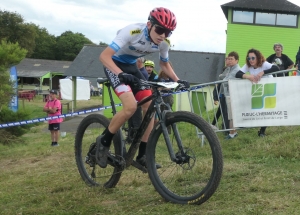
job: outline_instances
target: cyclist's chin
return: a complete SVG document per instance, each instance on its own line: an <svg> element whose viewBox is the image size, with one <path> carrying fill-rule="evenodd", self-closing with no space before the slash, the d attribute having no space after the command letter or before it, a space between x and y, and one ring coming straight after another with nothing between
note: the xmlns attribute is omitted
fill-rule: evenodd
<svg viewBox="0 0 300 215"><path fill-rule="evenodd" d="M155 44L159 45L163 40L164 39L159 38L155 38L154 41Z"/></svg>

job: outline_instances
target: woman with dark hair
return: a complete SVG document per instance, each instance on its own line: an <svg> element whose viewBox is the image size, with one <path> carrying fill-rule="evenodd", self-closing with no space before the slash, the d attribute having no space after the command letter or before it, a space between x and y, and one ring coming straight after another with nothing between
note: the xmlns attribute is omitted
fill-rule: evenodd
<svg viewBox="0 0 300 215"><path fill-rule="evenodd" d="M252 82L256 83L261 80L262 76L266 74L274 72L279 71L279 70L278 66L267 62L265 58L260 51L252 48L253 49L248 50L246 57L246 63L241 69L241 70L236 73L236 78L247 79L251 81ZM264 137L265 133L266 127L261 127L261 128L258 132L258 136L260 137ZM269 76L264 76L267 77L274 77L271 75L267 75ZM250 74L245 74L248 73Z"/></svg>

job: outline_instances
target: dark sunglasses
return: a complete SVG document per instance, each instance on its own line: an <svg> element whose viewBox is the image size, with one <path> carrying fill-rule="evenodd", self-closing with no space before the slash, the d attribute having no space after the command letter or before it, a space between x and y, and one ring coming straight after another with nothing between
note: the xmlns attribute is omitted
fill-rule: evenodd
<svg viewBox="0 0 300 215"><path fill-rule="evenodd" d="M172 31L162 27L155 25L154 27L154 31L159 35L165 34L165 37L170 37L172 33Z"/></svg>
<svg viewBox="0 0 300 215"><path fill-rule="evenodd" d="M257 57L247 57L247 59L248 61L253 60L257 59L255 58Z"/></svg>

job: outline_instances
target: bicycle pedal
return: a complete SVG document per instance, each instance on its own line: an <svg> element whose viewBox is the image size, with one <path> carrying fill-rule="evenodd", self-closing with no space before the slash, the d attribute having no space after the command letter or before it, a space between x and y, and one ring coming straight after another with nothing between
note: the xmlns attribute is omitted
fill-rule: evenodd
<svg viewBox="0 0 300 215"><path fill-rule="evenodd" d="M144 173L147 173L148 172L146 168L134 160L133 160L131 164L131 165L140 170Z"/></svg>

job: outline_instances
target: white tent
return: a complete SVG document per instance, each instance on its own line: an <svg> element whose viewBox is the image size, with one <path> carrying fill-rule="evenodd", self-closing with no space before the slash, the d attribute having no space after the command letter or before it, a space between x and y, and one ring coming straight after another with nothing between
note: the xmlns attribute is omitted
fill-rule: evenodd
<svg viewBox="0 0 300 215"><path fill-rule="evenodd" d="M89 80L88 80L81 78L78 77L77 79L77 83L76 100L89 100L90 98L90 85ZM72 81L68 76L67 78L59 80L60 84L60 90L62 99L67 100L73 100L73 96L72 98L73 92L73 86Z"/></svg>

